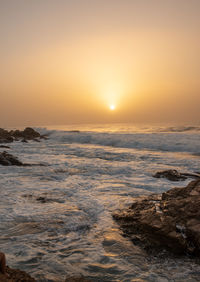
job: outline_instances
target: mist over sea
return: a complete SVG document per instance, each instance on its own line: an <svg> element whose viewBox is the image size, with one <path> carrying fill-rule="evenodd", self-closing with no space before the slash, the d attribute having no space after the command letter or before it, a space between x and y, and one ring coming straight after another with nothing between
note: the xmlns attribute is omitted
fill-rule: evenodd
<svg viewBox="0 0 200 282"><path fill-rule="evenodd" d="M151 176L157 171L168 169L176 169L182 172L200 172L200 126L142 126L138 127L126 124L117 124L113 125L89 125L53 126L34 128L42 134L47 134L50 139L39 142L31 141L27 143L16 142L11 143L9 152L25 163L40 164L45 166L7 167L0 166L0 196L1 200L0 211L0 250L6 253L8 265L14 268L19 268L28 272L39 281L64 281L66 276L82 275L96 281L199 281L200 273L200 265L190 258L160 257L149 257L140 247L136 246L127 238L123 237L118 225L112 218L112 213L131 204L134 198L138 196L164 192L171 188L185 186L190 180L175 182L171 182L165 179L156 179Z"/></svg>

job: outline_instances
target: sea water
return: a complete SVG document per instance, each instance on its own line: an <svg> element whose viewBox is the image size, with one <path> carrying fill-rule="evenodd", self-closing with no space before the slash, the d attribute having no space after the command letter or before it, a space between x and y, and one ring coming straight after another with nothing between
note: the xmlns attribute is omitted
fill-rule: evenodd
<svg viewBox="0 0 200 282"><path fill-rule="evenodd" d="M116 125L78 125L57 127L35 128L42 134L47 134L50 139L39 142L31 141L27 143L15 142L10 144L10 149L5 149L10 153L16 156L25 163L42 164L42 166L18 167L14 166L8 167L0 166L0 251L5 252L9 266L27 271L38 281L64 281L66 276L84 276L96 281L200 281L200 266L191 258L176 258L163 255L157 257L149 256L139 247L133 244L129 239L124 237L116 222L112 219L112 214L120 209L128 207L136 197L153 193L161 193L171 188L185 186L190 180L178 182L171 182L165 179L156 179L151 176L157 171L168 169L176 169L182 172L200 172L200 127L189 126L168 127L164 126L148 127L150 126L137 127L125 124Z"/></svg>

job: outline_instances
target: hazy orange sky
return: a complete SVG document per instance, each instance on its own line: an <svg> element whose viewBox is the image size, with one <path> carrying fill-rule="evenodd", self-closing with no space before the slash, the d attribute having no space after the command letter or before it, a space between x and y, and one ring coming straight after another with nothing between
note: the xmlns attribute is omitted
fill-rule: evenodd
<svg viewBox="0 0 200 282"><path fill-rule="evenodd" d="M86 123L137 122L200 123L200 0L194 0L22 0L0 0L0 64L1 68L0 81L0 126L46 125L76 123ZM111 105L116 106L115 110L110 110Z"/></svg>

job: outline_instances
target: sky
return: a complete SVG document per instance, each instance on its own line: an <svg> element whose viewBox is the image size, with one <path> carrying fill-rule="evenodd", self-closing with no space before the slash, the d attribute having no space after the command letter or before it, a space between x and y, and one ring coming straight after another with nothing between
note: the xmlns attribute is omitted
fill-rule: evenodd
<svg viewBox="0 0 200 282"><path fill-rule="evenodd" d="M37 125L61 125L75 123L111 123L115 122L146 123L175 123L200 124L200 54L200 0L194 0L22 0L0 0L0 127Z"/></svg>

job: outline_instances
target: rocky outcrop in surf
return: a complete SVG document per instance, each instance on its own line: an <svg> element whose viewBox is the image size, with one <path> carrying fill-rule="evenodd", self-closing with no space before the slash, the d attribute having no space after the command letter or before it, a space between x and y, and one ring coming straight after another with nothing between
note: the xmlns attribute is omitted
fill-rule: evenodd
<svg viewBox="0 0 200 282"><path fill-rule="evenodd" d="M47 166L44 164L33 164L25 163L21 162L18 158L9 153L5 151L1 152L0 153L0 165L7 166Z"/></svg>
<svg viewBox="0 0 200 282"><path fill-rule="evenodd" d="M1 152L0 155L0 165L7 166L14 166L12 165L19 166L24 166L28 164L23 164L22 162L18 160L18 158L10 154L5 151L3 152Z"/></svg>
<svg viewBox="0 0 200 282"><path fill-rule="evenodd" d="M130 237L133 243L141 245L148 251L150 251L166 249L173 253L180 254L188 254L198 256L200 255L200 179L191 182L187 187L181 188L174 188L160 195L153 195L137 200L127 209L113 215L114 219L119 223L124 235Z"/></svg>
<svg viewBox="0 0 200 282"><path fill-rule="evenodd" d="M10 143L14 141L14 139L8 131L1 128L0 129L0 143Z"/></svg>
<svg viewBox="0 0 200 282"><path fill-rule="evenodd" d="M44 135L42 135L38 132L32 128L28 127L22 131L18 130L14 130L8 131L4 129L0 128L0 143L10 143L15 141L19 141L28 142L28 140L40 141L40 139L45 139L48 137Z"/></svg>

